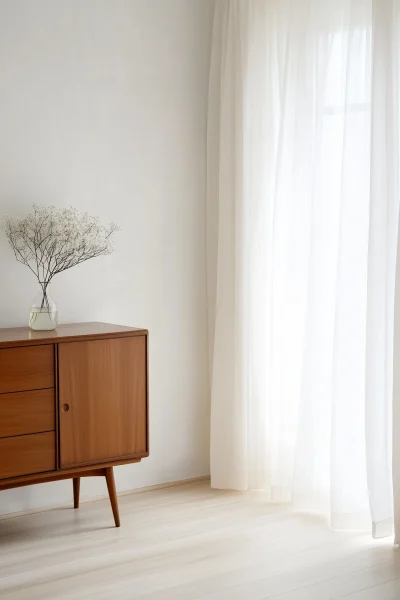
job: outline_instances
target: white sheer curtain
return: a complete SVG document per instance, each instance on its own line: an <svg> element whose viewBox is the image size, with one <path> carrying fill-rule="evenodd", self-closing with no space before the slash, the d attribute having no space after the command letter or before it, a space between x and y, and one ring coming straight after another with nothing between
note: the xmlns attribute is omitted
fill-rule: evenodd
<svg viewBox="0 0 400 600"><path fill-rule="evenodd" d="M211 434L211 474L213 487L241 489L260 488L268 490L272 501L292 501L296 508L330 511L333 527L354 527L373 522L375 537L390 534L393 519L391 473L391 418L394 288L398 201L398 44L400 33L396 0L217 0L215 16L210 81L208 136L208 290L212 401Z"/></svg>

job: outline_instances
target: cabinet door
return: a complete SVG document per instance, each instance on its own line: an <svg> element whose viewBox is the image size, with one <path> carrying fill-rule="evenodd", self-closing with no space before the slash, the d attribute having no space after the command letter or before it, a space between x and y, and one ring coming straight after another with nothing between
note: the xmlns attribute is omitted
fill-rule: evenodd
<svg viewBox="0 0 400 600"><path fill-rule="evenodd" d="M60 467L64 468L101 462L126 459L147 455L147 353L145 336L138 336L115 339L62 343L58 346L60 451Z"/></svg>

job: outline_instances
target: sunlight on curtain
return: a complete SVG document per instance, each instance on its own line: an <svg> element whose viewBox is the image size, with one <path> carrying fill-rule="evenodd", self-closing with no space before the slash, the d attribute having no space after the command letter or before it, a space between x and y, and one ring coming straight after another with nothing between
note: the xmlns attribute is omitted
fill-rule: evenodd
<svg viewBox="0 0 400 600"><path fill-rule="evenodd" d="M370 252L375 223L370 227L371 209L386 214L388 204L395 216L398 208L397 184L384 189L379 199L373 195L373 174L379 166L383 180L394 177L384 159L389 146L396 161L398 138L397 106L388 102L387 87L380 92L373 86L377 27L385 28L386 40L391 40L395 1L382 0L378 10L391 19L376 19L372 0L283 0L247 1L223 0L217 4L210 81L208 165L208 276L212 387L211 454L212 486L238 489L257 488L269 490L271 501L292 501L295 507L330 512L333 527L356 527L371 523L371 507L377 536L388 532L392 516L390 423L391 373L386 368L392 359L390 341L393 334L394 261L397 218L386 223L388 237L375 243L372 269ZM382 284L387 310L379 314L367 306L368 290ZM371 420L383 412L384 426L373 430L380 460L367 451ZM374 152L370 144L375 111L384 131ZM389 68L383 87L397 79L397 72L386 60L387 47L383 47L378 58ZM369 331L370 322L383 334L380 340ZM386 127L396 132L388 146ZM372 377L373 400L365 389ZM383 363L386 367L384 381L379 376ZM368 354L368 346L376 344L375 353Z"/></svg>

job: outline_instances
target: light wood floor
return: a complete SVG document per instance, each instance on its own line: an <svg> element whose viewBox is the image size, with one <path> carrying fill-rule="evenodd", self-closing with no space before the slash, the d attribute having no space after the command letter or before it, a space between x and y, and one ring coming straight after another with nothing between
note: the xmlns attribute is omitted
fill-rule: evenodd
<svg viewBox="0 0 400 600"><path fill-rule="evenodd" d="M293 513L284 508L267 504L262 493L240 493L211 490L206 482L120 497L121 529L114 528L111 511L107 500L83 504L79 510L65 508L0 521L0 600L23 599L36 600L65 598L72 599L91 598L112 600L127 599L164 600L334 600L400 600L400 550L393 547L391 540L373 541L368 533L333 532L321 517Z"/></svg>

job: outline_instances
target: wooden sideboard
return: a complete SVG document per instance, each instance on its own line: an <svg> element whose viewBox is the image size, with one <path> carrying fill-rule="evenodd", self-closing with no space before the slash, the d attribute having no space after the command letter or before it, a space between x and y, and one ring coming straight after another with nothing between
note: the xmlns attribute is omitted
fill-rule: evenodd
<svg viewBox="0 0 400 600"><path fill-rule="evenodd" d="M59 325L55 331L33 331L27 328L0 329L0 490L69 478L73 480L74 508L79 506L80 477L105 476L116 526L120 524L113 470L114 466L137 462L149 455L148 422L148 330L98 323Z"/></svg>

